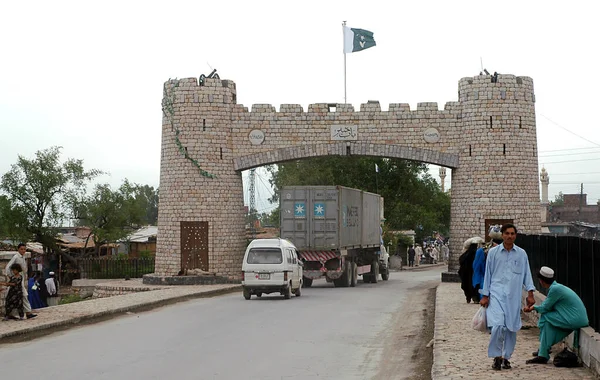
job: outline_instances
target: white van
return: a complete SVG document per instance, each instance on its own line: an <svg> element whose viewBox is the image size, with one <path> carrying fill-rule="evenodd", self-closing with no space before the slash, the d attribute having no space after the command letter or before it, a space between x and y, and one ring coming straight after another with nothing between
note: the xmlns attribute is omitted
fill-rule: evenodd
<svg viewBox="0 0 600 380"><path fill-rule="evenodd" d="M242 266L243 276L242 284L244 299L249 300L253 294L260 298L263 293L280 293L286 299L290 299L293 292L297 297L301 296L302 278L303 273L302 268L302 263L298 258L295 246L287 240L283 239L255 239L248 246L245 253Z"/></svg>

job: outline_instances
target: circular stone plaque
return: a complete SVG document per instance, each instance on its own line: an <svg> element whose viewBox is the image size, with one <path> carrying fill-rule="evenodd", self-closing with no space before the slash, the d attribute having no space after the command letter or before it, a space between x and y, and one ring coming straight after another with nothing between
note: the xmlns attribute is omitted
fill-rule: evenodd
<svg viewBox="0 0 600 380"><path fill-rule="evenodd" d="M441 136L438 130L434 128L429 128L425 130L424 135L423 135L426 142L431 143L436 143L440 141L441 137Z"/></svg>
<svg viewBox="0 0 600 380"><path fill-rule="evenodd" d="M264 132L260 130L252 130L249 134L249 141L254 145L260 145L264 142L265 136Z"/></svg>

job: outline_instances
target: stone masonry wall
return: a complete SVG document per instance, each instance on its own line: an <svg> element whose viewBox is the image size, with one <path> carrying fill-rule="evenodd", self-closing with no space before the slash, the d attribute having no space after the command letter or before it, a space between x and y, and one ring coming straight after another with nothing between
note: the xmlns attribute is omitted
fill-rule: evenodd
<svg viewBox="0 0 600 380"><path fill-rule="evenodd" d="M241 170L289 160L330 155L360 155L404 158L452 168L452 210L450 271L456 271L463 241L472 236L485 234L484 219L513 219L522 232L539 232L539 193L533 82L530 78L500 75L496 83L492 83L490 75L464 78L459 82L459 102L447 102L443 110L438 109L437 103L419 103L415 111L406 104L391 104L388 111L382 111L378 102L363 104L357 113L350 104L311 104L306 113L300 105L281 105L279 113L270 105L254 105L250 113L246 107L236 104L236 87L232 81L208 79L201 86L192 78L166 82L165 98L174 100L173 124L166 115L163 119L159 221L156 270L159 275L176 274L180 268L180 220L209 221L209 270L230 277L239 277L244 247L244 220ZM205 177L183 154L195 159L201 168L218 176L214 178ZM439 141L426 142L425 131L431 134L432 127L439 136ZM340 140L331 136L340 128L350 132ZM187 148L184 154L175 142L177 129L183 147Z"/></svg>

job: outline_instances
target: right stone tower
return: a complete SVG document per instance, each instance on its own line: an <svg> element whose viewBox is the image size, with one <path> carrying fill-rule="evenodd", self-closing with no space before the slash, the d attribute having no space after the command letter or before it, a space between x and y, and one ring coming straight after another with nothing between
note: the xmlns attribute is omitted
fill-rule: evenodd
<svg viewBox="0 0 600 380"><path fill-rule="evenodd" d="M537 145L533 82L532 78L510 75L465 77L459 81L459 100L462 106L461 124L462 130L462 141L457 143L459 147L459 167L452 171L451 224L451 257L448 272L456 272L458 268L458 258L463 249L464 237L485 236L489 224L515 223L520 232L539 233L541 229L539 209L540 199L539 195Z"/></svg>

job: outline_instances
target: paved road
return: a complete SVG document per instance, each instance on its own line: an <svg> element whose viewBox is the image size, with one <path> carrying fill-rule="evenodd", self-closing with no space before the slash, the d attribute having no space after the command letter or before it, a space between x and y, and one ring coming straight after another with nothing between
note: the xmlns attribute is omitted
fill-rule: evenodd
<svg viewBox="0 0 600 380"><path fill-rule="evenodd" d="M82 380L159 379L171 378L184 379L370 379L411 378L410 358L417 343L414 338L421 326L423 295L440 280L441 267L432 270L392 273L389 281L376 284L358 284L357 288L334 288L323 281L316 282L313 288L303 290L302 297L287 300L275 295L265 296L261 299L244 300L241 293L192 301L62 332L29 342L0 345L0 371L5 379L19 378L36 369L46 378Z"/></svg>

